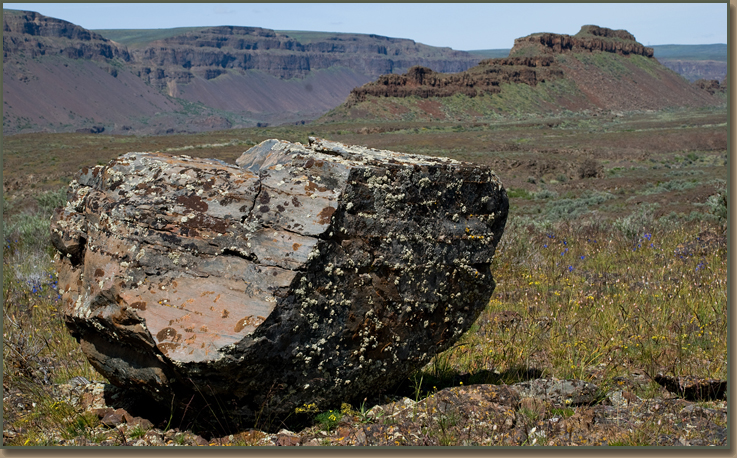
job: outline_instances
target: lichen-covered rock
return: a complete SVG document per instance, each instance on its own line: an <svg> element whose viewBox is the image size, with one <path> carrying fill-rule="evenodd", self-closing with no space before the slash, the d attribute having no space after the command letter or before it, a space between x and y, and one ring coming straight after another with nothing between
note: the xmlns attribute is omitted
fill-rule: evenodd
<svg viewBox="0 0 737 458"><path fill-rule="evenodd" d="M311 138L309 145L269 139L243 154L235 166L215 160L168 156L156 153L129 153L104 166L83 170L70 187L69 202L52 220L52 240L60 254L58 263L66 323L94 367L115 385L142 390L160 402L186 402L195 397L215 396L219 404L249 418L261 415L286 416L307 402L324 407L377 391L403 378L460 338L487 304L495 285L489 267L507 218L508 200L500 181L488 167L458 161L362 148Z"/></svg>

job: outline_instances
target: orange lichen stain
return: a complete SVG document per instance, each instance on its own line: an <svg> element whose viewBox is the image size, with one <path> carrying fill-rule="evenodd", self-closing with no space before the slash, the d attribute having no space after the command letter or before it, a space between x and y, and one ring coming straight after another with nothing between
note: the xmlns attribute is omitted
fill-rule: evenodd
<svg viewBox="0 0 737 458"><path fill-rule="evenodd" d="M315 191L324 192L328 190L328 188L326 187L319 186L310 180L307 185L305 187L306 194L307 196L311 196Z"/></svg>
<svg viewBox="0 0 737 458"><path fill-rule="evenodd" d="M200 328L200 332L207 332L208 330L207 326L206 325L202 325Z"/></svg>
<svg viewBox="0 0 737 458"><path fill-rule="evenodd" d="M201 296L202 297L207 296L205 295L210 295L216 293L213 291L206 291L202 293Z"/></svg>
<svg viewBox="0 0 737 458"><path fill-rule="evenodd" d="M194 332L194 328L192 327L188 327L190 328L185 328L185 332L190 332L190 333Z"/></svg>
<svg viewBox="0 0 737 458"><path fill-rule="evenodd" d="M167 327L159 331L156 336L158 341L162 341L166 340L177 341L182 336L177 333L175 329L171 327Z"/></svg>
<svg viewBox="0 0 737 458"><path fill-rule="evenodd" d="M181 345L177 343L161 343L157 345L157 347L162 353L168 356L170 351L175 350Z"/></svg>
<svg viewBox="0 0 737 458"><path fill-rule="evenodd" d="M173 282L171 283L173 287L177 287L178 285L179 284L175 281L171 281Z"/></svg>
<svg viewBox="0 0 737 458"><path fill-rule="evenodd" d="M319 224L326 224L330 222L330 218L331 218L336 209L337 208L331 207L325 207L317 216L319 217L319 221L318 219Z"/></svg>
<svg viewBox="0 0 737 458"><path fill-rule="evenodd" d="M302 245L298 243L294 243L292 247L293 249L293 251L297 251L300 247Z"/></svg>
<svg viewBox="0 0 737 458"><path fill-rule="evenodd" d="M104 276L104 271L102 269L98 268L95 270L94 277L100 277Z"/></svg>
<svg viewBox="0 0 737 458"><path fill-rule="evenodd" d="M138 310L145 311L147 303L146 302L138 301L130 304L130 307Z"/></svg>
<svg viewBox="0 0 737 458"><path fill-rule="evenodd" d="M229 311L225 309L223 309L221 318L227 318L229 314Z"/></svg>
<svg viewBox="0 0 737 458"><path fill-rule="evenodd" d="M222 294L218 294L214 300L213 302L215 303L220 299L221 295Z"/></svg>
<svg viewBox="0 0 737 458"><path fill-rule="evenodd" d="M248 326L257 326L262 323L264 319L260 316L255 318L252 316L247 316L242 319L238 321L234 329L234 332L238 333Z"/></svg>

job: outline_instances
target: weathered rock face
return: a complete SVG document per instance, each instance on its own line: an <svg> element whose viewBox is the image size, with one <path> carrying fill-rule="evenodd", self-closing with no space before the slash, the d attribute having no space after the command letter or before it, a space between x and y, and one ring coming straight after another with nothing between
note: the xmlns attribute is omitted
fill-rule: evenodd
<svg viewBox="0 0 737 458"><path fill-rule="evenodd" d="M401 379L459 338L486 305L495 286L489 266L506 221L509 201L499 179L487 167L451 160L362 148L311 138L309 146L268 139L240 156L235 166L214 160L167 156L156 153L129 153L102 167L84 169L70 187L69 203L52 220L52 241L61 254L58 263L66 323L94 367L116 385L142 390L167 405L173 398L186 403L195 394L211 395L250 419L257 412L283 417L306 402L326 406L377 391Z"/></svg>
<svg viewBox="0 0 737 458"><path fill-rule="evenodd" d="M7 61L9 57L23 53L29 57L61 55L65 57L90 59L100 61L104 61L115 58L125 61L130 61L130 57L126 48L108 40L95 33L65 21L41 15L34 12L4 10L3 17L3 62Z"/></svg>
<svg viewBox="0 0 737 458"><path fill-rule="evenodd" d="M414 96L422 98L439 97L449 97L460 94L472 97L482 94L497 94L501 92L500 85L505 83L526 84L534 87L540 82L560 77L564 74L555 63L552 57L500 58L483 60L474 68L465 72L450 74L435 72L426 67L414 66L405 75L385 74L375 81L353 89L346 102L346 106L351 106L366 100L370 97L407 97Z"/></svg>
<svg viewBox="0 0 737 458"><path fill-rule="evenodd" d="M646 47L636 41L634 36L625 30L616 30L590 25L586 25L574 36L563 34L539 33L516 39L513 47L510 51L510 55L519 57L550 53L559 53L589 51L587 52L597 51L615 53L622 55L641 55L647 57L653 57L653 48Z"/></svg>
<svg viewBox="0 0 737 458"><path fill-rule="evenodd" d="M169 82L186 83L200 75L207 79L214 78L230 69L257 70L282 78L302 78L316 70L337 66L349 68L372 78L385 74L408 69L415 65L423 65L442 72L456 72L465 70L476 64L480 59L468 53L418 44L411 40L359 34L317 34L303 43L288 35L273 30L254 27L221 26L206 28L152 42L142 49L131 49L140 76L155 87L165 88Z"/></svg>

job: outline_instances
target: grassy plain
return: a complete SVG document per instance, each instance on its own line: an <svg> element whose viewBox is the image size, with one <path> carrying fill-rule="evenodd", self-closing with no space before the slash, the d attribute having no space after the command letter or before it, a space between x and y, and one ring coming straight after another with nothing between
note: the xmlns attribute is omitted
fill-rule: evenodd
<svg viewBox="0 0 737 458"><path fill-rule="evenodd" d="M446 156L493 166L510 195L510 217L491 269L498 285L488 306L468 334L407 381L419 398L460 383L511 383L535 376L574 378L595 382L603 391L614 388L633 373L727 379L727 115L723 109L589 115L569 114L544 118L506 118L484 123L341 123L259 128L156 137L116 136L81 134L24 134L4 138L3 265L3 423L5 445L50 445L81 435L99 443L111 435L90 432L100 422L58 397L58 385L76 376L101 381L65 329L61 316L48 229L52 209L65 201L64 187L81 167L99 165L129 151L158 151L216 158L232 162L249 147L269 137L305 142L310 134L342 142L411 153ZM657 383L636 386L634 395L647 398L658 390ZM315 423L332 422L337 411L316 414Z"/></svg>

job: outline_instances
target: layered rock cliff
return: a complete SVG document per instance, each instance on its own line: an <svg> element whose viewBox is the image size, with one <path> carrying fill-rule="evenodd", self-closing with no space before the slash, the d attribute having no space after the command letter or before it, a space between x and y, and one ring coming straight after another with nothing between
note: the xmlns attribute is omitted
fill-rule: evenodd
<svg viewBox="0 0 737 458"><path fill-rule="evenodd" d="M454 74L442 74L418 66L403 75L385 75L372 82L353 90L343 105L321 119L325 121L355 119L416 120L420 119L471 120L493 119L500 115L512 114L516 116L563 111L600 110L617 110L624 111L661 109L666 107L719 105L724 102L702 88L694 86L653 58L653 49L640 45L629 32L588 25L574 36L548 33L536 34L517 39L508 57L487 59L466 71Z"/></svg>
<svg viewBox="0 0 737 458"><path fill-rule="evenodd" d="M103 60L116 58L126 62L131 61L127 48L104 38L100 35L68 22L44 16L35 12L3 10L3 63L14 56L33 57L59 55L70 58L78 59Z"/></svg>
<svg viewBox="0 0 737 458"><path fill-rule="evenodd" d="M73 131L81 129L98 132L156 134L309 121L318 117L343 102L352 89L387 73L403 73L416 64L441 72L459 72L475 65L480 59L468 53L423 45L410 40L370 35L311 32L279 32L263 28L228 26L171 30L126 47L126 35L137 35L126 30L119 38L114 31L96 33L70 23L33 12L4 10L3 134L39 131Z"/></svg>
<svg viewBox="0 0 737 458"><path fill-rule="evenodd" d="M422 65L441 72L459 72L474 66L479 59L467 53L444 48L434 48L409 40L370 35L348 34L321 34L317 40L303 43L285 33L254 27L221 26L203 29L152 42L146 46L132 51L138 73L144 80L159 88L169 88L172 81L178 84L186 84L197 78L208 80L216 78L232 69L242 71L257 70L282 79L303 78L314 71L334 67L346 67L371 79L387 73L403 72L415 65Z"/></svg>
<svg viewBox="0 0 737 458"><path fill-rule="evenodd" d="M416 66L403 75L383 75L376 81L353 90L346 103L349 107L370 97L403 97L416 96L421 98L438 97L446 97L461 94L471 97L484 93L493 94L501 93L501 84L526 84L532 86L550 79L563 76L561 70L553 65L555 61L550 57L528 57L524 58L505 58L484 60L477 66L467 71L453 74L444 74L425 67Z"/></svg>
<svg viewBox="0 0 737 458"><path fill-rule="evenodd" d="M538 33L516 39L513 47L510 52L510 57L520 57L543 54L556 54L568 52L595 51L609 52L624 55L639 55L647 57L653 57L653 49L642 45L636 41L634 36L625 30L615 30L592 25L584 25L576 36L548 33Z"/></svg>

